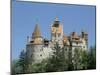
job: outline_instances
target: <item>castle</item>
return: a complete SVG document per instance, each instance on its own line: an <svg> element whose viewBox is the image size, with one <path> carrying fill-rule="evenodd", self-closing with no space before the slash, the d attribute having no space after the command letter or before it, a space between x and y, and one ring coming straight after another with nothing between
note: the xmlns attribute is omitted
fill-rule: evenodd
<svg viewBox="0 0 100 75"><path fill-rule="evenodd" d="M53 49L55 44L58 43L60 47L63 47L66 42L67 48L71 47L72 50L76 49L74 48L79 48L83 50L87 50L88 48L88 35L87 33L82 31L81 34L82 35L77 35L77 34L76 32L72 32L69 36L64 34L63 29L63 27L57 17L56 17L54 22L51 27L51 38L50 40L46 39L43 38L40 31L39 25L37 23L34 31L32 34L32 36L28 41L26 47L26 51L28 59L32 60L31 61L31 63L38 63L42 61L44 59L50 58L51 57L53 53Z"/></svg>

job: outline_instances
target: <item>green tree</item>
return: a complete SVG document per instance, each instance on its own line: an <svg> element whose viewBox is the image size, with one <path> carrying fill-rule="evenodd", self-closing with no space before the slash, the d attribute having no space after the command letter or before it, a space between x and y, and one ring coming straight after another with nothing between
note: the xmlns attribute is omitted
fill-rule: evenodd
<svg viewBox="0 0 100 75"><path fill-rule="evenodd" d="M20 54L19 61L18 59L17 66L20 67L20 73L25 73L26 69L26 52L23 50Z"/></svg>
<svg viewBox="0 0 100 75"><path fill-rule="evenodd" d="M18 60L16 59L12 61L11 62L11 75L15 75L20 72L20 69L17 65Z"/></svg>
<svg viewBox="0 0 100 75"><path fill-rule="evenodd" d="M81 69L81 54L82 50L78 48L75 48L74 52L73 50L73 56L72 54L73 57L73 61L72 59L73 63L74 69L75 70Z"/></svg>
<svg viewBox="0 0 100 75"><path fill-rule="evenodd" d="M73 49L69 48L68 53L68 71L72 71L74 68L73 69L73 64L72 59L73 61L72 54L72 50Z"/></svg>
<svg viewBox="0 0 100 75"><path fill-rule="evenodd" d="M11 68L11 75L16 75L16 66L14 62L12 61L11 65L12 63Z"/></svg>
<svg viewBox="0 0 100 75"><path fill-rule="evenodd" d="M96 69L96 46L92 47L91 46L90 50L88 54L89 59L88 60L88 69Z"/></svg>
<svg viewBox="0 0 100 75"><path fill-rule="evenodd" d="M60 71L64 71L64 70L66 66L66 64L64 54L64 50L60 47L58 43L55 44L57 45L55 45L53 50L54 50L52 57L53 58L49 58L46 66L46 72L51 72Z"/></svg>
<svg viewBox="0 0 100 75"><path fill-rule="evenodd" d="M87 69L88 65L88 51L86 50L82 50L81 56L82 58L80 59L82 59L81 63L82 65L82 69Z"/></svg>
<svg viewBox="0 0 100 75"><path fill-rule="evenodd" d="M45 71L46 63L47 63L44 59L41 63L37 63L32 65L32 73L42 73L47 71Z"/></svg>
<svg viewBox="0 0 100 75"><path fill-rule="evenodd" d="M63 60L67 63L65 63L66 65L65 70L68 71L66 70L70 71L73 70L72 55L72 51L71 44L70 42L70 46L69 49L66 43L65 43L63 48L65 57L65 60Z"/></svg>

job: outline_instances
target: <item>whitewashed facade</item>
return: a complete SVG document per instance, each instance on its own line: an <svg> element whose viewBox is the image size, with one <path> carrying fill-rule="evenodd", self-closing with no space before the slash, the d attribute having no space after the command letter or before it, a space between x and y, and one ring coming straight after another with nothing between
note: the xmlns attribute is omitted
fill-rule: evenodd
<svg viewBox="0 0 100 75"><path fill-rule="evenodd" d="M38 25L36 25L34 32L33 31L32 36L28 42L26 46L26 51L28 59L30 59L32 64L37 63L39 63L43 60L49 58L53 55L53 49L52 49L54 46L54 44L58 43L60 47L63 47L64 43L66 43L68 48L71 47L72 47L72 50L76 49L74 48L79 48L83 50L87 50L88 48L88 34L84 32L81 32L80 36L75 33L77 32L71 32L73 33L69 36L66 36L63 31L63 26L61 25L59 20L58 19L57 17L52 25L51 30L51 38L50 40L42 38L42 36L40 32L40 29Z"/></svg>

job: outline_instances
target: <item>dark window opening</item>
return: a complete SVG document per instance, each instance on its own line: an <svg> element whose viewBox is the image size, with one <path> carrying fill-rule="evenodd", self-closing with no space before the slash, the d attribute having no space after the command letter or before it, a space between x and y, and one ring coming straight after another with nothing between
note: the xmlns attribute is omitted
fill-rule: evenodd
<svg viewBox="0 0 100 75"><path fill-rule="evenodd" d="M48 47L49 43L49 40L44 39L44 47Z"/></svg>
<svg viewBox="0 0 100 75"><path fill-rule="evenodd" d="M78 44L78 42L75 43Z"/></svg>
<svg viewBox="0 0 100 75"><path fill-rule="evenodd" d="M59 27L60 22L59 21L55 21L53 27Z"/></svg>
<svg viewBox="0 0 100 75"><path fill-rule="evenodd" d="M62 36L60 35L62 34L58 34L58 37Z"/></svg>
<svg viewBox="0 0 100 75"><path fill-rule="evenodd" d="M33 43L35 41L30 41L30 43Z"/></svg>

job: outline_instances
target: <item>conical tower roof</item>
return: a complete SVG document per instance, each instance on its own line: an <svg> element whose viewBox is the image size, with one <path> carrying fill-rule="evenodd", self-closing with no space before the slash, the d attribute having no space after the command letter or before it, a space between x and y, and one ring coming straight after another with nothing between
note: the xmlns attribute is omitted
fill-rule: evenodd
<svg viewBox="0 0 100 75"><path fill-rule="evenodd" d="M32 39L33 38L41 37L41 34L40 29L38 24L36 24L35 29L32 35Z"/></svg>

